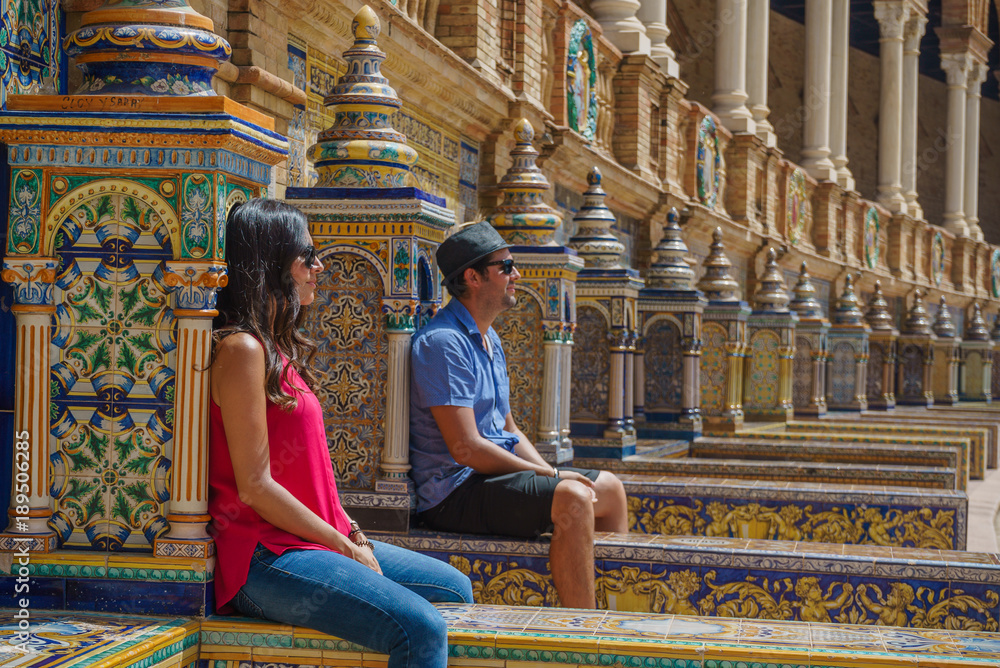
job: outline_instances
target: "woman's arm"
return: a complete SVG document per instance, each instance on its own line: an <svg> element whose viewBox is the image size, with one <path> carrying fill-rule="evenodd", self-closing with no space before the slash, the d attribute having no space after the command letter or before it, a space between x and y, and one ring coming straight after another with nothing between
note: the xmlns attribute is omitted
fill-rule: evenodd
<svg viewBox="0 0 1000 668"><path fill-rule="evenodd" d="M265 372L265 355L262 345L250 334L238 333L229 336L218 344L212 370L211 384L212 396L220 408L240 499L272 525L308 541L324 545L356 560L382 573L371 551L358 546L321 518L271 477L266 415Z"/></svg>

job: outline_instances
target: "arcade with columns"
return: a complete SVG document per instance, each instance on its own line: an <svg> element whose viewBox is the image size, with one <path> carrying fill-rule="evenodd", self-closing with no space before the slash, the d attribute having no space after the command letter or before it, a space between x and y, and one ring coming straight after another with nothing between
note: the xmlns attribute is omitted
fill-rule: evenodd
<svg viewBox="0 0 1000 668"><path fill-rule="evenodd" d="M18 665L213 668L385 665L385 656L307 629L214 614L215 533L232 519L207 515L208 371L217 290L226 285L226 217L231 207L259 195L282 198L304 211L325 270L305 328L319 346L315 368L341 500L370 535L446 560L472 578L476 605L442 605L455 666L619 665L714 668L994 665L1000 650L1000 567L994 517L1000 501L1000 188L999 6L982 0L714 0L284 0L8 0L0 11L2 263L0 290L0 480L9 519L0 536L0 654ZM628 493L630 533L596 536L597 611L560 611L549 571L547 541L430 533L412 518L408 417L410 337L440 309L444 296L434 251L458 223L481 216L510 241L520 274L517 304L495 322L508 359L513 417L548 461L612 470Z"/></svg>

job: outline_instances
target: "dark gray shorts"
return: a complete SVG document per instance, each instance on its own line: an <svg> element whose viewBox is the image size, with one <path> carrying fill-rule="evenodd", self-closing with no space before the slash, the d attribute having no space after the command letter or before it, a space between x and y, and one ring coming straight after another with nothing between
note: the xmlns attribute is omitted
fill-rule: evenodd
<svg viewBox="0 0 1000 668"><path fill-rule="evenodd" d="M522 471L503 475L493 476L473 473L443 501L436 506L419 514L417 518L432 530L464 533L500 535L521 538L532 538L552 530L551 509L555 488L559 480L549 476L541 476L531 471ZM560 466L562 470L575 471L595 481L600 471Z"/></svg>

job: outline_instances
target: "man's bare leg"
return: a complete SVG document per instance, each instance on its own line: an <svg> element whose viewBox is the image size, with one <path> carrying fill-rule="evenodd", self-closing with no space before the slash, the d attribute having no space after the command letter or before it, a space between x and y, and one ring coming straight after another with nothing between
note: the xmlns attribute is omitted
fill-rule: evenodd
<svg viewBox="0 0 1000 668"><path fill-rule="evenodd" d="M594 507L595 527L596 531L606 531L624 533L628 531L628 512L626 494L622 483L613 473L606 471L601 471L595 483L595 490L597 494L597 502Z"/></svg>
<svg viewBox="0 0 1000 668"><path fill-rule="evenodd" d="M576 608L594 608L596 604L595 595L594 544L594 503L591 489L578 481L562 480L556 487L553 498L551 515L554 527L550 548L550 566L555 587L563 607Z"/></svg>

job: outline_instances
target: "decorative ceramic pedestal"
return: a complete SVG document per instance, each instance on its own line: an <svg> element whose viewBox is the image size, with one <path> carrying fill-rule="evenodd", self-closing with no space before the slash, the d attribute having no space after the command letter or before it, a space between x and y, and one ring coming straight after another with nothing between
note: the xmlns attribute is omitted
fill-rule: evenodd
<svg viewBox="0 0 1000 668"><path fill-rule="evenodd" d="M573 383L571 406L571 433L574 438L574 455L582 457L610 457L619 459L634 454L636 441L634 411L636 339L636 301L643 284L636 270L622 266L619 259L624 247L610 231L616 220L604 203L606 195L601 186L601 173L594 167L588 176L589 188L584 194L585 202L574 219L577 224L577 232L568 243L587 264L578 274L576 284L577 306L576 337L579 344L573 366ZM601 348L608 348L606 356Z"/></svg>
<svg viewBox="0 0 1000 668"><path fill-rule="evenodd" d="M961 340L957 335L957 331L952 319L944 295L940 299L938 314L932 328L937 337L934 347L934 361L932 370L934 403L944 405L953 405L958 402L959 396L958 392L959 368L962 356Z"/></svg>
<svg viewBox="0 0 1000 668"><path fill-rule="evenodd" d="M700 380L700 406L706 431L735 431L741 427L744 420L743 403L744 361L747 351L747 321L752 311L747 303L739 298L740 286L730 274L731 263L725 255L720 227L715 229L709 254L704 262L705 272L696 287L704 293L708 301L703 317Z"/></svg>
<svg viewBox="0 0 1000 668"><path fill-rule="evenodd" d="M544 202L544 193L551 187L534 162L539 154L533 147L534 130L526 119L521 119L514 128L515 147L511 153L515 163L498 185L505 199L487 218L508 242L522 278L517 283L517 305L500 315L494 325L504 345L511 385L511 411L520 429L531 438L540 454L551 464L562 464L574 458L573 442L570 436L571 393L570 384L576 323L575 294L576 276L585 263L572 248L555 245L554 230L562 223L559 214ZM582 349L594 350L589 341ZM607 384L610 373L600 380Z"/></svg>
<svg viewBox="0 0 1000 668"><path fill-rule="evenodd" d="M799 276L789 307L799 318L795 331L795 355L793 364L792 397L795 416L821 416L827 413L826 392L826 380L829 322L823 313L821 304L815 297L816 291L808 275L806 263L802 262Z"/></svg>
<svg viewBox="0 0 1000 668"><path fill-rule="evenodd" d="M638 434L647 438L679 438L692 439L702 434L703 427L700 406L700 366L702 347L702 316L707 303L702 293L694 288L694 273L687 261L688 248L683 241L676 210L672 209L668 215L663 238L655 250L656 258L646 275L646 287L639 292L638 319L641 333L642 353L636 367L643 370L643 382L636 382L637 410L642 405L645 420L637 425Z"/></svg>
<svg viewBox="0 0 1000 668"><path fill-rule="evenodd" d="M876 280L873 294L868 306L865 318L871 330L869 334L869 355L866 388L868 408L878 410L890 410L895 408L896 402L895 390L896 376L896 354L899 331L893 327L891 315L888 310L888 305L881 290L881 283Z"/></svg>
<svg viewBox="0 0 1000 668"><path fill-rule="evenodd" d="M983 318L980 305L977 301L972 307L972 312L967 321L961 346L961 359L959 385L959 398L963 401L979 401L990 402L992 398L991 382L993 373L993 356L995 347Z"/></svg>
<svg viewBox="0 0 1000 668"><path fill-rule="evenodd" d="M931 382L931 373L934 362L934 345L937 339L930 327L930 320L923 303L923 293L919 289L915 291L914 302L906 318L897 343L898 356L897 377L897 403L901 405L916 405L929 406L934 403L934 395Z"/></svg>
<svg viewBox="0 0 1000 668"><path fill-rule="evenodd" d="M389 121L401 102L379 70L384 56L375 43L380 23L370 8L364 6L354 19L354 45L344 53L348 70L324 101L337 113L334 125L320 134L318 143L309 150L319 174L320 188L288 188L285 197L307 215L314 244L326 268L320 277L316 299L303 326L319 347L314 368L320 379L317 395L323 405L328 441L344 507L367 528L394 531L407 530L413 490L409 472L410 341L412 334L430 318L442 301L435 252L455 218L443 199L406 185L416 182L409 170L416 161L416 151L406 144L406 137L393 129Z"/></svg>
<svg viewBox="0 0 1000 668"><path fill-rule="evenodd" d="M745 373L744 410L747 419L787 422L793 415L792 390L792 373L795 337L798 316L788 308L789 297L779 268L776 263L775 249L769 249L763 274L758 282L758 289L754 296L754 307L748 319L748 356Z"/></svg>
<svg viewBox="0 0 1000 668"><path fill-rule="evenodd" d="M869 350L869 340L870 328L858 306L854 292L852 275L847 274L844 290L831 314L832 325L829 335L829 360L827 374L827 404L830 410L847 411L864 411L867 407L867 388L866 375Z"/></svg>

